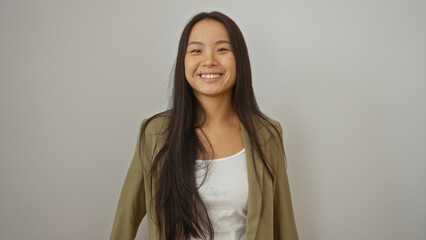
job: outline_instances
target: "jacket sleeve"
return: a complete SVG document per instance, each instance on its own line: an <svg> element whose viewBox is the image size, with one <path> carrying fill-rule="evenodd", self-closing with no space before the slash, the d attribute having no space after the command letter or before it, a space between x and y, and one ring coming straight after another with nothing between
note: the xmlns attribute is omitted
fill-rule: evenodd
<svg viewBox="0 0 426 240"><path fill-rule="evenodd" d="M137 143L131 163L126 175L121 191L110 238L110 240L127 240L134 239L141 221L146 214L145 197L143 169L142 168L141 159L139 155L141 128L145 121L145 119L140 125Z"/></svg>
<svg viewBox="0 0 426 240"><path fill-rule="evenodd" d="M275 143L271 144L277 160L276 167L277 165L274 187L274 239L285 240L297 240L298 236L295 221L292 204L289 184L287 175L286 164L286 158L283 144L281 144L280 140L276 139ZM283 141L283 135L282 128L279 122L277 122L277 126L279 131L279 136Z"/></svg>

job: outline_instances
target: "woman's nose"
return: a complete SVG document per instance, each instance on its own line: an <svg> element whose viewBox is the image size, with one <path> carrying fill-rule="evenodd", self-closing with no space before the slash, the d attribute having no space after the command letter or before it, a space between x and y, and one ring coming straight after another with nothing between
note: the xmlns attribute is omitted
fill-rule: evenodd
<svg viewBox="0 0 426 240"><path fill-rule="evenodd" d="M217 65L217 61L214 55L214 53L206 53L202 63L204 67L209 67Z"/></svg>

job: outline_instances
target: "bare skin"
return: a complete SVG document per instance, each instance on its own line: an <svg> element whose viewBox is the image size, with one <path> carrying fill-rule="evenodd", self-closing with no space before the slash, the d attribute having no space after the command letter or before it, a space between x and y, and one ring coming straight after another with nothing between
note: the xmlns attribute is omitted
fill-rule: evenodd
<svg viewBox="0 0 426 240"><path fill-rule="evenodd" d="M205 137L200 129L196 129L197 134L204 144L207 151L207 159L217 159L233 155L244 149L244 142L243 142L240 122L237 115L232 107L231 102L226 100L226 98L218 99L204 98L202 97L198 99L206 110L206 121L202 127L201 127L204 133L208 138L210 145L207 142ZM200 153L197 159L204 159ZM212 149L213 147L214 157L212 154Z"/></svg>

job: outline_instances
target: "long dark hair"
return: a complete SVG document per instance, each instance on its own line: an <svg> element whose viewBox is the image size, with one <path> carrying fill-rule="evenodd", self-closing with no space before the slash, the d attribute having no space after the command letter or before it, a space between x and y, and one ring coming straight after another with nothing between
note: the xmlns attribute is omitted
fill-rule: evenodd
<svg viewBox="0 0 426 240"><path fill-rule="evenodd" d="M184 62L190 31L195 24L204 19L211 19L222 23L227 29L235 58L237 69L237 77L236 82L232 89L232 104L243 126L246 130L252 147L251 151L253 162L256 150L271 177L274 178L274 174L269 163L261 149L260 141L255 128L256 116L263 119L278 132L276 128L260 110L255 99L252 83L251 69L248 52L244 38L237 24L229 17L219 12L215 11L210 13L203 12L196 15L188 22L183 31L180 39L174 72L174 82L171 101L169 110L155 115L150 118L143 124L140 138L141 142L150 121L160 117L168 118L168 123L163 132L167 135L165 143L154 157L150 170L151 183L152 201L151 207L155 208L151 213L155 214L155 218L161 238L166 240L185 239L192 237L207 239L214 239L214 230L206 208L198 192L195 175L195 162L199 152L205 155L206 151L195 130L205 122L205 111L196 98L185 76L185 69ZM199 115L204 120L199 123ZM155 181L156 189L153 189L153 181ZM259 181L257 170L255 167L257 179Z"/></svg>

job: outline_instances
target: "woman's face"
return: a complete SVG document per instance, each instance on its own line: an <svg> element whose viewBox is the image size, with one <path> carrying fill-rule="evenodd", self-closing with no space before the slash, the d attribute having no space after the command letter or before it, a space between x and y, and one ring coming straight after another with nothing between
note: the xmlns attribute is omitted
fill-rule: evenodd
<svg viewBox="0 0 426 240"><path fill-rule="evenodd" d="M186 79L193 89L195 96L200 97L200 95L211 96L220 96L232 93L232 88L236 81L236 76L237 72L235 58L232 50L228 33L226 27L221 23L217 21L209 19L205 19L195 24L192 29L189 36L188 45L185 57L185 71Z"/></svg>

